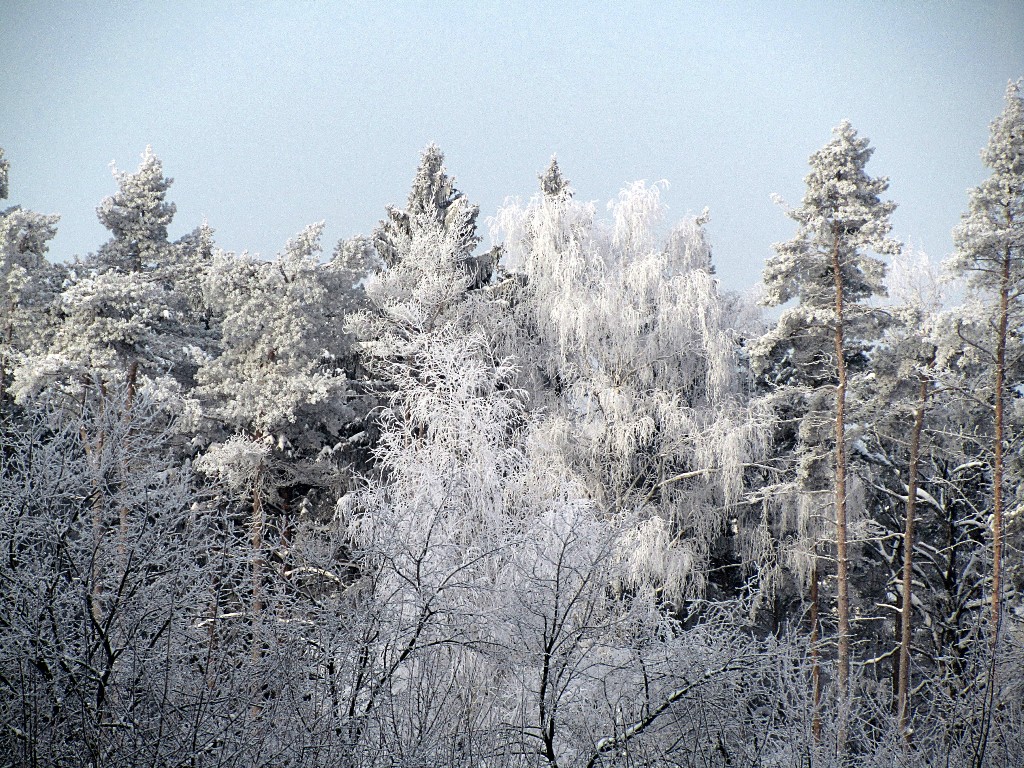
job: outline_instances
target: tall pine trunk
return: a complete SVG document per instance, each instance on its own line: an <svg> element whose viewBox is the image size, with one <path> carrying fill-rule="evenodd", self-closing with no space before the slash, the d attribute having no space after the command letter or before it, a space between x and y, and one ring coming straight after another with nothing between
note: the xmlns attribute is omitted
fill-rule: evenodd
<svg viewBox="0 0 1024 768"><path fill-rule="evenodd" d="M838 694L840 698L840 721L838 725L838 750L844 753L847 731L846 716L849 698L850 648L850 616L847 529L847 499L846 495L847 459L845 440L845 416L847 381L847 371L844 353L844 297L838 234L836 233L832 253L835 293L835 318L834 339L838 380L836 389L835 450L835 497L836 519L838 644Z"/></svg>
<svg viewBox="0 0 1024 768"><path fill-rule="evenodd" d="M914 413L914 421L911 437L908 472L906 518L903 545L902 595L901 599L897 705L900 731L904 738L909 741L910 735L909 727L910 713L909 686L910 676L909 672L911 631L913 550L921 434L923 429L924 413L928 395L928 379L922 374L919 385L918 403Z"/></svg>
<svg viewBox="0 0 1024 768"><path fill-rule="evenodd" d="M1002 258L997 325L995 378L993 492L993 577L991 607L992 619L991 640L994 650L998 644L1001 618L1002 553L1003 545L1003 500L1002 496L1003 474L1004 390L1010 283L1011 256L1010 249L1006 248Z"/></svg>

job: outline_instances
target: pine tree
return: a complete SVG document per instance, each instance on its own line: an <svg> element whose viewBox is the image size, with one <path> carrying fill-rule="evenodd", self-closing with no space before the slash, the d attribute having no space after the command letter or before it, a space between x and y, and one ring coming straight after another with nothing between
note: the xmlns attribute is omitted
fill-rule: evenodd
<svg viewBox="0 0 1024 768"><path fill-rule="evenodd" d="M887 178L870 178L864 169L873 151L845 120L834 131L834 139L810 157L811 173L805 178L806 190L801 206L787 213L799 225L794 239L775 246L776 255L767 262L764 277L766 304L777 306L796 299L796 306L784 310L775 329L759 342L755 353L764 369L768 360L786 360L793 382L834 388L833 410L835 531L837 562L838 679L841 701L848 700L851 656L847 489L848 485L847 406L849 363L859 356L859 345L878 331L879 315L862 305L869 297L883 294L884 263L864 251L888 254L899 252L899 243L887 237L895 204L878 199L888 186ZM845 750L845 723L839 723L839 750Z"/></svg>
<svg viewBox="0 0 1024 768"><path fill-rule="evenodd" d="M1008 84L1004 110L992 123L988 145L982 152L982 160L992 172L990 177L970 192L968 210L953 234L956 251L949 265L954 273L967 277L970 297L965 316L958 329L960 337L990 370L993 433L992 440L992 553L991 638L994 645L998 643L1002 614L1006 452L1008 439L1012 448L1017 442L1013 434L1007 432L1007 399L1020 382L1024 320L1024 107L1019 82Z"/></svg>
<svg viewBox="0 0 1024 768"><path fill-rule="evenodd" d="M15 391L23 400L48 387L74 399L93 388L101 398L108 385L125 382L128 404L141 385L151 388L154 399L182 404L183 393L192 385L189 379L196 347L188 298L177 290L177 277L186 275L179 262L185 250L191 252L193 243L177 244L168 240L167 229L176 207L165 199L172 180L163 176L161 162L148 147L136 173L114 173L119 189L96 209L99 219L112 235L95 253L76 260L69 268L69 277L57 301L55 331L46 348L24 360L15 373Z"/></svg>
<svg viewBox="0 0 1024 768"><path fill-rule="evenodd" d="M286 436L303 409L329 400L332 395L344 392L344 376L331 368L327 353L332 346L325 317L329 301L318 261L322 223L311 226L288 242L283 252L273 261L264 261L245 254L217 253L204 285L206 302L220 318L220 337L217 354L205 360L198 375L199 395L205 400L205 414L225 426L229 432L243 432L257 438Z"/></svg>
<svg viewBox="0 0 1024 768"><path fill-rule="evenodd" d="M57 215L43 215L14 206L0 211L0 397L6 397L8 378L18 358L38 351L45 346L52 331L52 306L65 273L64 268L47 261L48 242L56 235ZM0 200L7 198L9 165L0 147Z"/></svg>
<svg viewBox="0 0 1024 768"><path fill-rule="evenodd" d="M152 151L152 147L147 146L140 165L134 173L114 172L119 188L117 193L104 199L97 209L98 219L112 235L111 239L100 248L92 263L101 270L115 270L125 273L138 272L165 262L171 245L168 241L168 227L177 211L174 203L167 201L166 194L174 180L163 175L162 164Z"/></svg>

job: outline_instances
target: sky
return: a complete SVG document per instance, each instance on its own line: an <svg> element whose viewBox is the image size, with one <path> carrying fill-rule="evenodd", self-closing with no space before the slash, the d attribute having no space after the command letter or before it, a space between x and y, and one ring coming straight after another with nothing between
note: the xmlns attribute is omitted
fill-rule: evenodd
<svg viewBox="0 0 1024 768"><path fill-rule="evenodd" d="M634 179L667 180L668 223L710 208L710 234L718 273L725 288L744 290L756 282L773 243L792 237L795 225L772 200L773 193L798 206L809 155L830 140L832 128L845 118L877 148L867 171L891 177L895 236L941 260L952 250L950 232L966 206L966 191L988 175L979 157L1009 80L1024 76L1024 2L710 2L428 2L213 2L119 2L3 0L0 4L0 142L11 165L9 203L62 217L50 254L58 261L95 250L108 236L94 215L100 201L117 190L110 166L133 172L147 144L162 159L177 212L170 234L176 238L208 220L220 248L272 256L309 223L326 220L325 251L340 239L371 232L389 204L404 204L423 147L438 142L459 188L478 206L487 247L487 221L508 198L528 200L553 152L579 198L603 205Z"/></svg>

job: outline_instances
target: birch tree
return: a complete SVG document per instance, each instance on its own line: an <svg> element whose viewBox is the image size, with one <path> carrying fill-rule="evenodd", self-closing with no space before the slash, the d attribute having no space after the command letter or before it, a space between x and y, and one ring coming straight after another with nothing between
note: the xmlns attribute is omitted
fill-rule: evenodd
<svg viewBox="0 0 1024 768"><path fill-rule="evenodd" d="M663 212L658 188L634 183L609 205L613 218L608 224L597 220L594 206L574 201L555 163L542 178L543 192L526 206L510 205L498 213L494 235L502 240L506 269L523 277L515 305L519 335L508 343L523 359L524 383L538 403L550 402L558 415L551 435L587 483L590 494L611 513L643 507L647 517L636 535L669 544L662 558L636 567L660 569L668 594L701 593L711 545L726 532L727 517L739 499L745 463L764 447L765 419L745 405L736 344L725 325L702 216L679 224L663 243L654 234Z"/></svg>
<svg viewBox="0 0 1024 768"><path fill-rule="evenodd" d="M734 719L711 724L685 716L695 708L747 707L757 696L741 680L761 662L757 641L731 624L736 615L707 611L707 622L687 633L658 603L666 585L661 558L673 555L668 526L653 524L641 511L605 509L590 494L591 477L579 472L563 445L564 416L529 417L512 359L497 356L494 344L478 329L466 330L467 315L485 297L461 297L454 245L437 232L411 249L403 267L384 271L367 284L367 296L375 310L358 319L378 329L378 360L391 385L376 452L378 466L363 489L341 498L338 514L359 565L354 586L374 608L355 703L354 732L362 743L381 744L382 754L370 760L400 760L407 763L603 765L629 754L696 765L713 755L750 755ZM737 660L737 647L721 641L724 632L744 647Z"/></svg>

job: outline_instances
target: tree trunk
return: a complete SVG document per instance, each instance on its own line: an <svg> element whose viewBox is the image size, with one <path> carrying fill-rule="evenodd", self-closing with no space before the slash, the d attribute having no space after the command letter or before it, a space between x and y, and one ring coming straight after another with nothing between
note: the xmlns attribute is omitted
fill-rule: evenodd
<svg viewBox="0 0 1024 768"><path fill-rule="evenodd" d="M263 589L265 560L264 555L265 525L265 515L262 496L261 472L257 472L253 485L253 495L250 524L252 613L251 622L251 643L250 654L254 665L252 683L252 702L250 708L250 716L255 719L259 718L263 711L262 701L263 689L256 666L262 659L263 644L262 615L264 610Z"/></svg>
<svg viewBox="0 0 1024 768"><path fill-rule="evenodd" d="M914 414L914 421L911 437L907 487L908 491L903 549L902 589L900 619L901 628L900 635L898 688L897 701L900 732L906 740L910 739L909 723L910 715L909 687L910 677L909 671L911 630L913 543L916 510L917 484L921 436L929 383L923 374L920 379L917 407Z"/></svg>
<svg viewBox="0 0 1024 768"><path fill-rule="evenodd" d="M820 742L822 727L820 713L821 689L821 678L819 640L819 574L817 560L817 546L815 545L814 561L812 566L810 590L810 621L811 627L810 646L813 701L812 730L815 742Z"/></svg>
<svg viewBox="0 0 1024 768"><path fill-rule="evenodd" d="M1008 247L1004 254L1000 286L999 313L997 323L994 420L993 507L993 579L991 605L992 618L991 640L994 650L998 644L1001 619L1001 600L1003 529L1003 501L1002 496L1003 474L1004 388L1010 278L1011 255Z"/></svg>
<svg viewBox="0 0 1024 768"><path fill-rule="evenodd" d="M103 418L106 400L106 393L101 381L97 384L100 396L97 406L99 415L97 419L98 431L95 441L91 441L86 426L86 413L89 387L94 382L86 376L82 376L83 388L79 434L91 471L91 481L92 543L93 547L90 566L90 613L97 622L102 622L103 547L102 542L105 531L105 493L100 477L102 472L104 444L106 439Z"/></svg>
<svg viewBox="0 0 1024 768"><path fill-rule="evenodd" d="M138 367L138 360L133 360L129 365L126 374L126 394L125 398L126 402L125 414L125 418L127 418L133 406L137 391Z"/></svg>
<svg viewBox="0 0 1024 768"><path fill-rule="evenodd" d="M251 524L250 529L252 556L251 566L252 584L252 610L255 623L263 611L262 587L264 562L263 553L265 520L262 499L262 495L257 477L257 481L254 485ZM258 656L254 649L254 657Z"/></svg>
<svg viewBox="0 0 1024 768"><path fill-rule="evenodd" d="M127 565L129 509L123 503L118 510L119 523L118 540L118 549L120 566L123 572ZM138 371L138 362L134 360L129 364L126 374L126 382L125 405L122 418L127 425L131 418L131 412L136 394ZM120 467L122 476L127 477L130 473L126 457Z"/></svg>
<svg viewBox="0 0 1024 768"><path fill-rule="evenodd" d="M835 492L837 564L838 664L838 693L840 700L838 731L838 749L840 753L845 752L846 729L846 711L849 699L850 645L850 617L847 536L847 504L846 491L847 459L845 441L845 414L847 383L847 372L844 354L844 299L838 236L833 247L832 257L835 289L835 318L834 339L838 380L836 391L835 450L836 485Z"/></svg>

